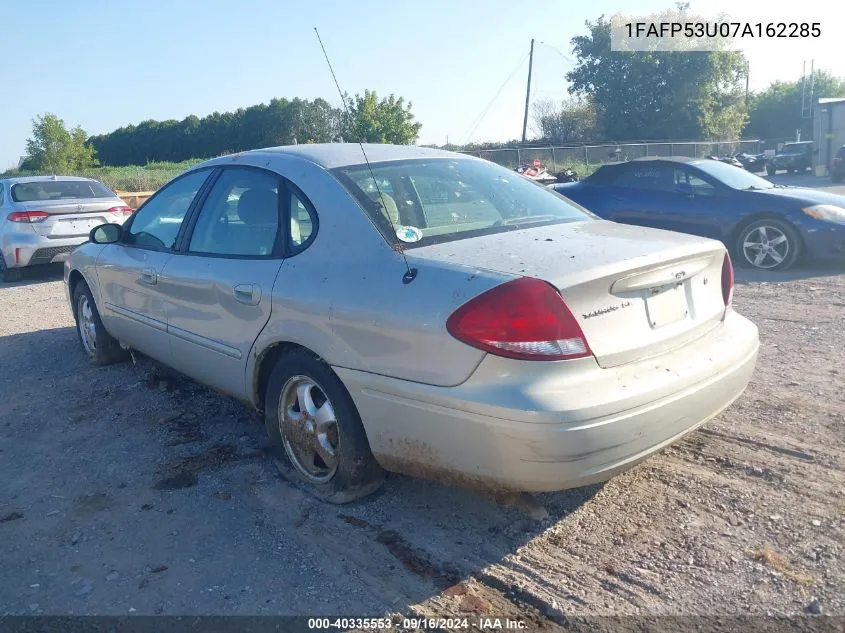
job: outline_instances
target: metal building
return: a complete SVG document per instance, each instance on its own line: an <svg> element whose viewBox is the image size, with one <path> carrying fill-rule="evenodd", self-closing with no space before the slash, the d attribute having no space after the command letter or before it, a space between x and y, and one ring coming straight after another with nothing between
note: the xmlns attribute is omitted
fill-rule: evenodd
<svg viewBox="0 0 845 633"><path fill-rule="evenodd" d="M845 144L845 98L820 98L815 106L813 121L813 137L815 149L814 156L814 167L824 166L824 174L829 173L832 159L836 154L838 149Z"/></svg>

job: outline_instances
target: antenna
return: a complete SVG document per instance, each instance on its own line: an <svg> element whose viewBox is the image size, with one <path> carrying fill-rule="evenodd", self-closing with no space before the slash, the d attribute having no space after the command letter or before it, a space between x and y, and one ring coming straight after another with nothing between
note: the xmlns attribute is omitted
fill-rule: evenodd
<svg viewBox="0 0 845 633"><path fill-rule="evenodd" d="M358 142L360 148L369 172L377 190L382 207L385 211L385 215L396 236L396 230L385 203L383 194L370 164L365 150L361 141ZM314 30L324 55L331 74L340 96L344 108L351 121L351 114L344 94L340 87L331 63L319 33L318 29L314 26ZM417 269L410 267L402 245L397 242L394 245L394 250L398 252L402 257L406 267L406 272L403 276L403 283L407 284L413 281L417 275Z"/></svg>

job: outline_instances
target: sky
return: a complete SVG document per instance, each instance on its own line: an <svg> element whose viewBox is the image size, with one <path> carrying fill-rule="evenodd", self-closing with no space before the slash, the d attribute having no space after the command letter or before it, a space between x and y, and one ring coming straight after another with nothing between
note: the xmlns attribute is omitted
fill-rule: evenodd
<svg viewBox="0 0 845 633"><path fill-rule="evenodd" d="M566 72L573 67L570 38L586 33L585 21L615 14L645 15L675 6L671 0L546 0L539 2L492 0L406 0L401 2L322 0L316 3L286 0L112 0L31 0L5 3L0 48L0 74L5 80L0 96L0 170L16 165L31 133L32 118L49 111L61 117L68 127L80 125L90 134L105 133L124 125L150 119L175 119L237 109L279 97L323 98L336 105L341 104L313 30L317 26L343 90L352 94L373 88L381 96L393 93L413 103L413 112L422 126L419 144L508 140L521 136L530 40L536 39L531 101L567 97ZM803 60L815 59L815 66L845 77L845 58L837 41L839 3L826 0L789 1L767 0L690 0L692 10L711 18L726 12L734 22L819 22L822 37L804 40L767 40L741 45L750 59L751 90L765 88L772 80L800 78Z"/></svg>

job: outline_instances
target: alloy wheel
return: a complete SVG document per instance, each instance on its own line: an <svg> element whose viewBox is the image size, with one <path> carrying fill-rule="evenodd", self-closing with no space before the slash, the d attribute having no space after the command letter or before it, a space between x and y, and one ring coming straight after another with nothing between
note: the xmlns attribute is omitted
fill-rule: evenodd
<svg viewBox="0 0 845 633"><path fill-rule="evenodd" d="M321 386L312 379L303 375L297 375L290 378L283 387L279 403L279 424L285 451L293 466L309 481L316 484L322 484L331 480L338 468L339 438L338 424L334 408Z"/></svg>
<svg viewBox="0 0 845 633"><path fill-rule="evenodd" d="M96 324L94 318L94 314L88 298L85 294L81 294L78 300L77 307L77 326L79 330L81 340L87 354L91 357L95 356L97 350L96 333Z"/></svg>
<svg viewBox="0 0 845 633"><path fill-rule="evenodd" d="M746 234L742 244L743 255L750 264L758 268L769 269L776 267L784 261L790 253L790 243L786 234L779 228L769 225L762 225L756 227Z"/></svg>

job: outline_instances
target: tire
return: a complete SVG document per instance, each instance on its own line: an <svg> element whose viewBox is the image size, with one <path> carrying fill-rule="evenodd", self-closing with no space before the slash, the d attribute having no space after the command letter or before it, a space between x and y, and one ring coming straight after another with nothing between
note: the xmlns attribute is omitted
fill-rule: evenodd
<svg viewBox="0 0 845 633"><path fill-rule="evenodd" d="M843 181L843 176L841 175L833 175L831 178L832 183L837 184L842 183Z"/></svg>
<svg viewBox="0 0 845 633"><path fill-rule="evenodd" d="M777 172L776 168L767 165L766 170L766 174L769 176L774 176Z"/></svg>
<svg viewBox="0 0 845 633"><path fill-rule="evenodd" d="M303 350L296 350L280 358L269 377L265 398L265 424L275 461L283 477L323 501L336 504L348 503L370 495L383 484L384 473L372 454L361 419L347 390L328 366ZM315 411L307 418L300 417L302 409L311 410ZM320 417L324 418L324 429L320 430Z"/></svg>
<svg viewBox="0 0 845 633"><path fill-rule="evenodd" d="M752 222L740 230L735 246L735 262L744 267L751 267L763 270L785 270L793 266L800 258L802 246L801 238L792 225L782 220L766 218ZM763 249L767 252L760 258L760 253Z"/></svg>
<svg viewBox="0 0 845 633"><path fill-rule="evenodd" d="M94 365L103 366L111 364L123 359L127 355L117 341L106 331L96 307L91 291L85 282L80 281L73 290L73 313L76 324L77 335L89 362Z"/></svg>
<svg viewBox="0 0 845 633"><path fill-rule="evenodd" d="M0 253L0 282L9 283L20 281L22 278L22 270L19 268L9 269L6 265L5 260Z"/></svg>

